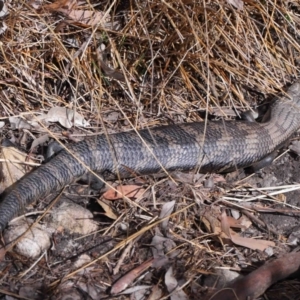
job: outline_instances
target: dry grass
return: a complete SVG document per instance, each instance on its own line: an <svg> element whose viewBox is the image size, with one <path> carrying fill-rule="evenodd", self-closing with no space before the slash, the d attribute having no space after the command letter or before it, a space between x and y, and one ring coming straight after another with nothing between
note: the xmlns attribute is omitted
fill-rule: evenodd
<svg viewBox="0 0 300 300"><path fill-rule="evenodd" d="M131 127L140 128L162 124L202 120L198 111L205 111L226 117L230 109L239 111L260 104L265 95L275 94L281 87L299 77L300 49L300 7L298 1L244 1L244 7L240 12L223 1L100 1L84 1L77 9L101 11L109 15L111 24L106 26L102 21L95 27L84 26L84 22L74 22L45 2L36 10L26 0L8 3L9 15L4 18L9 29L1 36L0 49L0 102L2 119L12 116L45 113L53 106L72 107L92 123L91 130L72 129L73 136L106 130L112 132L127 130ZM199 227L198 210L193 205L183 212L177 213L172 218L174 237L178 246L177 275L185 274L185 278L195 280L184 289L192 298L201 288L196 281L202 273L211 272L217 266L234 265L234 256L224 255L223 249L215 241L209 245L210 240ZM171 194L165 193L157 182L151 190L159 193L158 205L167 200L178 199L178 210L186 204L191 204L209 196L194 186L185 185ZM152 224L148 229L147 222L133 221L136 211L143 212L137 208L129 208L124 204L115 204L115 209L121 213L128 210L128 214L121 219L144 234L142 241L146 244L151 241ZM153 194L144 202L146 211L153 217L158 214L152 207ZM44 271L37 271L44 275L47 283L57 282L62 278L57 274L50 276ZM22 132L13 132L7 128L6 135L21 138ZM129 240L136 240L135 230L129 230ZM46 129L58 132L63 130L57 126ZM125 245L128 240L124 239L115 249ZM136 262L140 258L133 255L129 260ZM72 277L73 273L66 271L63 275ZM156 279L163 279L163 275L158 273ZM32 131L37 138L40 132ZM32 140L27 138L28 146ZM12 281L20 283L15 277ZM106 285L111 283L107 278ZM117 233L112 230L108 234Z"/></svg>

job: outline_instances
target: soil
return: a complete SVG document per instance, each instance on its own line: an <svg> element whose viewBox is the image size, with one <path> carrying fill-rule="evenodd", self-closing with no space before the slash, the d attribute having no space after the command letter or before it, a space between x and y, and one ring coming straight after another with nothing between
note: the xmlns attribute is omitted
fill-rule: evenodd
<svg viewBox="0 0 300 300"><path fill-rule="evenodd" d="M7 274L2 280L2 286L10 286L18 295L33 299L69 299L66 295L71 295L72 299L87 299L86 293L94 299L104 299L110 296L109 286L133 268L149 258L153 236L165 236L168 249L181 245L182 249L177 250L169 259L168 264L174 267L174 276L183 280L191 276L195 280L187 286L190 299L196 299L199 292L204 296L216 282L215 276L204 274L196 276L195 268L209 269L229 265L231 270L238 269L245 274L262 264L269 256L264 252L251 250L238 246L234 248L226 246L225 250L231 249L239 258L218 256L220 261L215 263L212 259L213 255L207 253L208 249L223 252L222 247L216 239L212 239L207 249L201 251L190 248L182 239L191 241L209 233L208 229L202 226L199 216L213 204L217 216L219 210L216 199L222 194L223 189L230 189L232 180L236 175L240 179L246 175L242 170L225 176L226 181L220 180L222 176L208 177L186 173L174 173L177 184L161 175L127 180L121 184L147 184L154 180L155 191L146 193L139 205L151 212L152 217L138 208L127 206L122 200L111 203L111 208L121 216L121 220L113 222L110 218L103 216L103 211L93 195L88 196L90 190L87 185L75 184L70 187L56 205L56 207L68 201L92 211L99 227L99 231L84 235L72 232L58 226L51 233L52 248L48 250L48 255L33 266L35 259L27 258L14 252L6 253L6 259L1 262L1 268ZM278 210L278 213L257 213L256 217L265 223L266 227L254 223L244 232L244 236L253 237L258 236L275 241L276 246L270 255L276 257L297 249L300 237L299 214L295 209L288 206L299 207L300 189L274 197L283 202L272 202L258 199L255 204ZM286 153L272 164L243 181L244 186L260 187L292 185L300 181L300 160L295 154ZM130 258L125 258L121 267L116 275L112 275L114 267L121 258L124 250L117 250L107 255L120 241L146 226L148 221L159 216L163 203L177 199L177 211L196 201L201 202L198 207L194 207L186 211L186 215L176 215L166 229L181 235L171 235L158 226L142 234L129 246ZM273 286L266 294L269 299L293 299L299 291L299 281L292 279ZM165 271L160 267L151 271L141 282L149 284L158 283ZM91 266L71 277L61 284L55 280L68 275L83 263L89 262L96 259ZM36 204L35 210L42 210L52 197ZM13 276L20 273L30 273L20 280ZM201 194L202 198L194 197L195 200L189 199L195 193ZM191 264L195 263L196 267L186 263L189 255ZM49 288L52 284L56 288L50 292ZM48 216L41 223L47 224ZM156 198L156 206L153 202L153 194ZM114 299L125 299L122 295ZM199 265L200 256L204 263ZM141 284L138 280L133 286ZM230 208L226 210L230 215ZM98 259L104 255L102 261ZM227 274L227 279L231 276Z"/></svg>

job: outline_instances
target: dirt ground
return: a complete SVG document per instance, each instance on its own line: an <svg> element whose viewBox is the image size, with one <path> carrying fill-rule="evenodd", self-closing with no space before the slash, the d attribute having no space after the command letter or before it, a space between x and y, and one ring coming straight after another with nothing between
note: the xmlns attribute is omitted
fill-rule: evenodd
<svg viewBox="0 0 300 300"><path fill-rule="evenodd" d="M299 190L277 195L274 203L263 199L255 201L255 205L271 208L273 212L253 214L262 224L250 218L252 225L243 231L243 236L274 241L276 245L270 252L248 250L244 247L229 245L223 246L203 219L205 210L211 216L219 216L221 207L226 208L227 214L231 215L231 207L218 202L222 196L232 194L224 192L235 189L237 181L246 177L245 173L240 170L225 176L216 175L210 176L176 172L174 176L177 185L170 179L166 179L163 174L149 177L129 179L121 182L123 186L139 186L144 188L155 186L156 208L151 197L152 193L145 193L138 204L141 208L130 206L120 199L107 204L119 217L115 220L104 215L107 211L97 203L97 199L105 200L101 197L90 195L91 190L87 185L77 184L71 186L53 207L52 215L63 210L70 214L70 208L77 223L82 218L75 205L86 208L91 211L98 226L96 231L76 232L76 228L59 222L51 232L52 245L47 254L34 264L35 259L26 258L16 252L6 253L6 259L0 263L1 270L5 270L6 275L2 280L2 289L9 289L25 299L126 299L126 295L112 297L110 286L129 271L138 267L148 260L152 247L157 247L155 239L164 244L164 252L172 251L162 265L147 270L142 276L136 271L133 287L141 288L142 294L147 295L147 286L155 286L162 292L160 281L166 280L165 273L171 266L176 278L180 278L183 283L189 282L186 288L189 294L189 299L199 299L199 292L203 298L214 285L223 286L222 275L228 280L236 270L245 275L259 266L271 256L277 257L289 252L297 250L299 237L299 213L295 208L299 207ZM270 187L294 185L299 182L300 161L296 154L290 153L285 154L270 166L265 168L247 179L233 193L242 195L246 193L244 187ZM270 299L299 299L299 280L291 279L276 284L267 291L266 296ZM183 209L183 213L173 216L166 227L159 224L132 239L134 233L144 229L151 220L156 220L163 204L175 200L177 211ZM43 211L45 207L53 197L53 195L28 210L35 212ZM43 219L41 229L51 228L53 219L47 216ZM93 260L92 265L72 275L72 271ZM115 267L121 259L122 264L116 275L112 275ZM136 290L129 289L128 294L138 294ZM16 298L2 295L2 299L18 299ZM227 269L228 273L219 273L223 268ZM118 250L120 240L125 244ZM195 204L195 200L198 204L186 209L188 205ZM56 289L48 290L52 285ZM92 225L85 223L85 228ZM110 183L118 185L114 180ZM250 192L255 196L258 192Z"/></svg>
<svg viewBox="0 0 300 300"><path fill-rule="evenodd" d="M67 149L69 144L97 134L121 132L177 123L203 121L207 112L210 120L235 118L246 110L267 107L270 99L299 78L300 50L300 6L298 1L138 1L74 1L68 0L34 1L0 1L0 127L3 140L0 179L1 192L43 161L52 142L60 142ZM299 211L300 178L299 135L293 137L294 150L284 154L269 166L251 175L242 170L226 174L200 174L193 172L164 173L113 180L107 176L106 185L100 190L92 187L89 177L22 208L22 213L2 232L0 255L0 299L172 299L206 299L237 276L249 274L265 263L289 253L299 253L300 236ZM300 299L299 279L291 278L275 284L260 299Z"/></svg>

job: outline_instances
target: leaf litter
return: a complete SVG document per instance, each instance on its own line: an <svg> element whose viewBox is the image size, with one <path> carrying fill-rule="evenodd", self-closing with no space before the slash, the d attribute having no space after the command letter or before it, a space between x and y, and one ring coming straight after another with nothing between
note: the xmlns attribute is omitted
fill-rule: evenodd
<svg viewBox="0 0 300 300"><path fill-rule="evenodd" d="M132 129L131 124L137 129L159 125L202 120L201 110L229 119L235 114L258 106L270 95L276 94L280 88L298 77L299 45L297 38L299 6L292 2L246 3L241 1L169 2L164 1L106 2L97 3L65 0L48 3L33 1L27 6L22 2L4 2L8 11L0 20L7 28L1 33L0 100L3 133L22 146L25 154L32 151L41 153L48 134L63 137L65 145L75 136L80 139L89 134L124 131ZM246 177L241 171L227 177L193 174L171 174L167 180L162 179L166 174L133 178L119 182L116 189L113 182L109 181L111 198L109 202L88 190L78 196L73 185L64 192L68 198L92 212L87 218L93 217L99 228L89 233L68 233L64 226L58 226L51 236L54 247L47 250L47 260L42 257L27 263L20 259L21 272L28 274L28 278L40 280L52 291L42 296L54 299L77 294L79 288L91 297L104 298L111 294L106 287L112 287L127 273L131 274L121 285L129 295L150 297L156 287L159 297L204 298L215 286L204 286L201 278L208 277L218 268L242 270L248 265L256 268L256 262L260 262L289 253L297 246L285 244L290 235L287 229L294 227L298 208L297 162L286 154L270 168L246 180L253 188L240 181ZM24 291L29 281L10 272L15 253L9 251L1 262L1 270L4 274L5 285L1 292L35 296ZM29 207L28 225L51 199L45 198ZM74 270L75 256L87 252L89 258ZM165 258L165 265L148 267L147 262L152 259ZM271 214L285 216L279 222L269 218ZM113 274L112 269L121 259L119 273ZM40 116L45 118L42 123L36 122ZM104 212L98 214L99 202ZM275 244L272 251L264 247ZM128 190L117 196L126 185ZM76 217L74 223L86 218ZM128 241L133 244L125 251ZM260 190L265 185L271 189ZM270 224L278 224L274 229ZM46 222L47 216L40 223Z"/></svg>

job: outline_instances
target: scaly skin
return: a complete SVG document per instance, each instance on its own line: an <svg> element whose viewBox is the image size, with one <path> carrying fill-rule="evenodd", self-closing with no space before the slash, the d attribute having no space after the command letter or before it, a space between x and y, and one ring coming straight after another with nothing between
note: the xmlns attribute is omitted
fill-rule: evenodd
<svg viewBox="0 0 300 300"><path fill-rule="evenodd" d="M151 174L163 170L169 171L178 170L190 170L195 169L204 172L222 172L249 166L267 156L283 144L300 126L300 81L296 81L287 91L288 96L276 98L270 109L270 120L265 123L260 123L241 121L226 121L208 122L205 132L204 122L191 123L176 125L163 126L150 129L117 133L108 136L102 135L87 138L83 141L73 144L69 148L70 153L65 149L47 163L26 175L16 183L0 204L0 232L4 229L7 224L14 216L23 211L25 206L48 195L52 192L60 189L87 173L89 169L99 174L106 172L117 174L121 177L127 177L133 174Z"/></svg>

